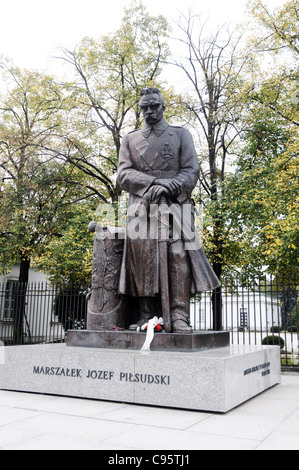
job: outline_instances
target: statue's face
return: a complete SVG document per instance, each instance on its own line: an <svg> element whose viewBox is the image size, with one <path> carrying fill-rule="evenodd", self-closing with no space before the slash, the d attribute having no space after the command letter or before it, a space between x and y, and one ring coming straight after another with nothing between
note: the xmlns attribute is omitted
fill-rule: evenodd
<svg viewBox="0 0 299 470"><path fill-rule="evenodd" d="M162 119L165 108L165 106L161 103L159 95L156 93L151 94L142 96L140 102L140 107L145 120L148 124L152 125L158 122Z"/></svg>

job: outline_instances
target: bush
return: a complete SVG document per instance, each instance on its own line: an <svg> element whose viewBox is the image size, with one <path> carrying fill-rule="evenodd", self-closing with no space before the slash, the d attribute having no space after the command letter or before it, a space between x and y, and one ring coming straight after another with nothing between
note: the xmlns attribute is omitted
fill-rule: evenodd
<svg viewBox="0 0 299 470"><path fill-rule="evenodd" d="M287 329L287 331L293 333L297 333L298 331L297 326L289 326Z"/></svg>
<svg viewBox="0 0 299 470"><path fill-rule="evenodd" d="M299 323L299 301L297 301L297 304L293 309L291 313L291 321L292 331L297 332L297 330ZM288 330L289 332L289 329Z"/></svg>
<svg viewBox="0 0 299 470"><path fill-rule="evenodd" d="M284 341L280 336L274 335L270 335L265 337L262 339L262 345L276 345L280 346L281 350L284 346Z"/></svg>
<svg viewBox="0 0 299 470"><path fill-rule="evenodd" d="M281 327L279 326L272 326L270 329L271 333L280 333L281 331Z"/></svg>

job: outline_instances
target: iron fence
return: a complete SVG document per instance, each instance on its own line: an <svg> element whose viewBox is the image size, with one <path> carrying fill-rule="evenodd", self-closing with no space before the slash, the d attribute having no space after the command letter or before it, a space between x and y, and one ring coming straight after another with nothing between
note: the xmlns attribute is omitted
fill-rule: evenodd
<svg viewBox="0 0 299 470"><path fill-rule="evenodd" d="M5 345L18 344L28 344L62 342L66 340L67 329L85 329L87 305L86 297L89 287L78 285L67 286L62 284L53 285L48 283L36 282L25 284L7 280L6 282L0 284L0 339Z"/></svg>
<svg viewBox="0 0 299 470"><path fill-rule="evenodd" d="M215 323L215 296L219 296L217 304L221 309L221 326L223 330L230 331L231 344L277 344L281 346L282 365L293 366L299 365L298 353L299 347L298 289L295 276L290 276L286 279L267 275L259 278L250 278L243 276L227 276L222 279L222 288L212 292L206 292L196 296L192 301L190 307L190 323L194 330L213 330ZM68 286L62 284L30 283L23 285L15 281L8 280L0 285L0 339L5 345L42 343L65 342L68 329L82 329L86 327L87 304L86 295L90 290L89 286L76 285Z"/></svg>
<svg viewBox="0 0 299 470"><path fill-rule="evenodd" d="M209 330L214 328L213 295L220 296L222 330L229 331L231 344L246 344L250 345L269 344L279 345L281 349L282 366L299 366L299 311L298 288L295 275L282 278L268 275L250 278L241 275L237 276L223 276L221 289L213 292L205 292L195 297L191 303L190 322L194 330Z"/></svg>

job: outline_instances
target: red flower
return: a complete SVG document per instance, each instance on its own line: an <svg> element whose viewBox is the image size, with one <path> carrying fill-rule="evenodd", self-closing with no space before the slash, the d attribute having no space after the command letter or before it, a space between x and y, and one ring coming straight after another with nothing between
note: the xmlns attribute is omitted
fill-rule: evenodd
<svg viewBox="0 0 299 470"><path fill-rule="evenodd" d="M155 330L158 332L162 331L163 328L162 327L160 324L158 324L155 326ZM147 330L148 326L147 324L145 327L145 330Z"/></svg>

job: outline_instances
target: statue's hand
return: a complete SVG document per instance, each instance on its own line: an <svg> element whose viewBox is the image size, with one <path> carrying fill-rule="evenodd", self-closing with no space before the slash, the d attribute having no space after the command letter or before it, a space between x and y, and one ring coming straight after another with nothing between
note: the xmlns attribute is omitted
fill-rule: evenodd
<svg viewBox="0 0 299 470"><path fill-rule="evenodd" d="M147 201L151 202L157 200L159 200L161 196L166 195L164 196L169 196L169 192L167 188L162 186L157 185L153 185L148 191L144 197Z"/></svg>
<svg viewBox="0 0 299 470"><path fill-rule="evenodd" d="M181 190L181 186L179 182L175 180L169 179L157 179L154 181L155 185L158 185L167 189L170 195L170 196L175 198L180 194Z"/></svg>
<svg viewBox="0 0 299 470"><path fill-rule="evenodd" d="M88 226L89 233L90 232L94 232L96 231L96 227L97 223L95 221L91 221Z"/></svg>

